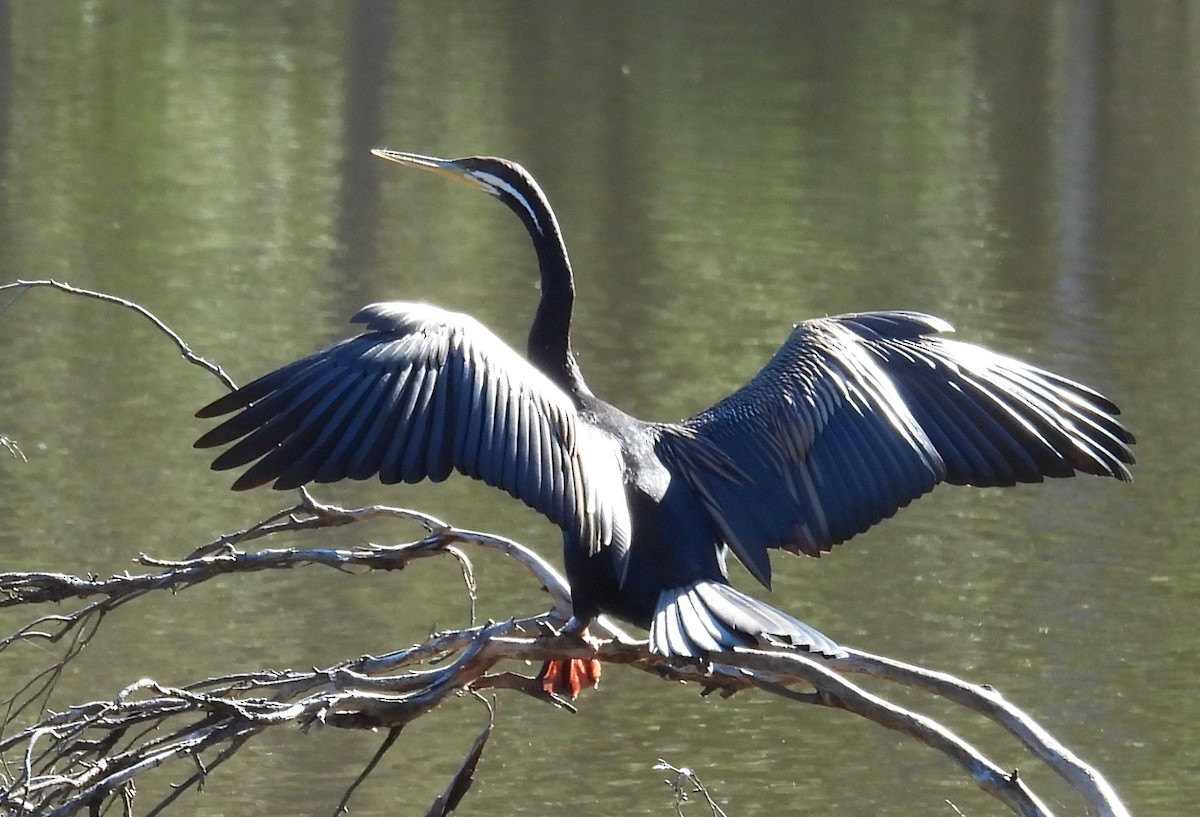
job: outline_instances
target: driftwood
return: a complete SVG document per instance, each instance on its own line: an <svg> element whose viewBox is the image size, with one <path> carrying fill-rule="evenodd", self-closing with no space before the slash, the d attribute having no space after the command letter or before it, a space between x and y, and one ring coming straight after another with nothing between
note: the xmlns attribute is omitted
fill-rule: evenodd
<svg viewBox="0 0 1200 817"><path fill-rule="evenodd" d="M15 690L0 690L4 708L0 744L0 816L97 814L115 801L131 814L137 777L172 762L179 768L178 785L154 801L138 799L139 814L164 814L182 793L203 784L225 761L267 728L284 725L383 730L385 739L331 813L342 813L356 788L394 744L403 726L429 713L447 699L471 694L487 709L487 723L429 814L450 814L471 786L476 764L485 751L495 714L484 692L523 694L560 708L572 705L511 668L514 661L594 657L590 647L558 631L570 616L569 588L556 570L533 551L504 537L459 529L417 511L381 506L347 509L322 504L302 489L298 503L251 527L205 544L178 561L139 555L144 572L97 578L50 572L0 573L0 607L75 603L73 611L41 615L0 640L0 655L20 642L42 641L59 647L51 666L30 670L30 680ZM455 558L461 567L467 594L473 599L476 577L468 550L473 548L493 549L520 563L549 594L553 605L544 614L435 633L420 643L383 655L351 658L326 668L301 671L268 669L205 679L171 688L149 679L134 680L112 699L83 702L57 713L45 708L63 670L95 636L108 612L156 591L174 591L229 574L311 565L360 570L397 570L422 557ZM607 621L596 634L608 637L595 658L724 695L751 689L802 703L841 709L915 738L949 757L981 788L1022 816L1052 814L1015 771L1006 771L934 719L889 702L852 682L847 676L864 675L943 698L997 723L1075 789L1089 812L1106 817L1129 815L1106 780L992 688L849 648L847 658L830 661L794 651L737 650L701 662L664 659ZM420 524L427 534L406 544L345 549L285 547L251 550L246 546L263 540L293 542L305 532L379 518L394 518ZM173 340L185 358L231 384L222 371L193 353L175 333L144 308L111 296L47 281L0 285L0 291L40 286L115 303L144 315ZM702 792L715 816L724 813L691 772L661 761L658 767L673 772L677 805L691 791Z"/></svg>

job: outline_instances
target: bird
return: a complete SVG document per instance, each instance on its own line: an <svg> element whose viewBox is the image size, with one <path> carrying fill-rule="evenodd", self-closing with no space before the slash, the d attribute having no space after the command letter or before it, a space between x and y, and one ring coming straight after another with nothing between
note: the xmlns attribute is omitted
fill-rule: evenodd
<svg viewBox="0 0 1200 817"><path fill-rule="evenodd" d="M758 582L770 589L772 548L815 557L871 527L938 485L1007 486L1084 473L1130 481L1134 441L1113 401L1085 385L985 348L945 337L954 328L940 318L912 310L869 311L802 320L751 379L714 405L678 422L640 421L595 395L585 382L569 340L576 281L558 220L535 177L515 161L485 156L448 159L378 148L375 156L467 184L499 200L519 217L534 247L541 290L523 357L473 317L415 301L367 305L352 318L364 331L270 372L206 405L196 416L225 419L195 441L198 448L228 446L211 464L215 471L246 467L233 484L234 490L377 478L386 484L445 480L454 470L506 491L560 527L573 616L564 629L586 640L590 623L604 613L649 630L649 649L663 656L694 660L745 647L801 649L829 659L845 656L843 648L815 627L730 585L727 558L731 552ZM548 691L594 682L594 668L550 661L541 676Z"/></svg>

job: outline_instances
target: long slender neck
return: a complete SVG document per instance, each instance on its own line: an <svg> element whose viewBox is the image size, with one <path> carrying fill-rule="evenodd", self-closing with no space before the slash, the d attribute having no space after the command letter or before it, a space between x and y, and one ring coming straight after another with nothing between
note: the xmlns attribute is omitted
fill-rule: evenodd
<svg viewBox="0 0 1200 817"><path fill-rule="evenodd" d="M570 327L574 298L574 283L569 259L556 223L550 218L549 223L541 225L545 231L531 230L539 264L541 297L529 333L527 349L529 360L554 382L569 393L576 397L590 394L570 348Z"/></svg>

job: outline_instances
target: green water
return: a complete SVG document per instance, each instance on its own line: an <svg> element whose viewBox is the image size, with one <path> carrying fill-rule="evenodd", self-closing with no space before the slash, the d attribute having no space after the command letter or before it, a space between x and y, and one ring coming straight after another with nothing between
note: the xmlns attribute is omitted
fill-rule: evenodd
<svg viewBox="0 0 1200 817"><path fill-rule="evenodd" d="M1135 815L1190 813L1189 780L1200 765L1194 624L1200 587L1196 562L1200 237L1200 17L1188 3L643 4L630 2L350 3L105 2L15 0L0 7L0 280L53 277L138 300L241 382L348 332L347 317L373 299L421 300L472 313L520 348L537 295L532 256L518 221L486 197L370 158L375 145L442 155L503 154L527 164L554 202L579 276L575 347L594 391L642 418L679 419L741 385L803 317L874 308L917 308L950 319L961 335L1093 384L1119 401L1140 442L1135 484L1080 479L1001 492L943 489L820 561L776 557L775 601L843 642L994 684L1110 777ZM205 427L190 415L221 389L144 322L114 307L37 290L0 312L0 431L20 443L29 463L0 454L0 558L5 569L121 571L139 551L175 557L219 532L243 527L292 499L263 491L235 496L190 443ZM845 715L744 695L719 701L615 667L574 717L502 695L498 729L461 814L674 814L656 759L694 767L730 814L928 815L1006 813L935 753ZM143 675L170 682L261 666L309 666L398 646L466 618L456 566L425 563L401 574L357 579L317 570L230 580L124 609L64 683L64 696L106 698ZM247 749L180 808L191 814L327 814L377 745L379 735L281 732ZM351 805L356 815L423 814L468 748L483 713L463 700L415 724ZM390 501L524 540L557 559L557 531L497 491L456 479L435 487L334 486L319 493L336 502ZM515 569L481 557L482 615L538 611L543 599ZM998 757L1044 783L1058 814L1082 813L1070 796L1011 748ZM31 650L0 661L0 683L13 684L44 656ZM404 538L407 529L336 533L339 544ZM990 729L965 728L988 749L1006 745Z"/></svg>

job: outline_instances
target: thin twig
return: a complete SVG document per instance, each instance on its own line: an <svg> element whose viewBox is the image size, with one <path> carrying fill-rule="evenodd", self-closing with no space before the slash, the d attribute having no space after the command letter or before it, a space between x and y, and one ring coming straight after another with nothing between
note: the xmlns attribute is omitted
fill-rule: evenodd
<svg viewBox="0 0 1200 817"><path fill-rule="evenodd" d="M696 774L690 767L677 767L663 759L659 758L657 763L653 766L653 770L667 770L676 774L675 778L663 781L672 788L674 805L678 815L683 816L682 804L690 800L690 794L698 793L703 795L714 817L728 817L726 813L715 800ZM692 788L690 793L685 784L690 784Z"/></svg>
<svg viewBox="0 0 1200 817"><path fill-rule="evenodd" d="M13 457L20 459L23 462L27 463L28 459L17 443L6 435L0 435L0 445L9 451Z"/></svg>
<svg viewBox="0 0 1200 817"><path fill-rule="evenodd" d="M476 771L484 749L495 725L495 705L477 692L472 691L473 696L485 706L488 714L488 720L473 742L458 770L443 793L438 797L425 817L444 817L456 810L462 799L473 784Z"/></svg>
<svg viewBox="0 0 1200 817"><path fill-rule="evenodd" d="M16 296L34 288L50 288L72 295L85 297L120 306L135 312L148 320L174 343L183 358L189 362L211 373L230 389L235 388L234 381L218 366L197 355L183 339L165 323L146 308L132 301L102 292L79 287L52 279L26 280L17 280L0 286L0 292L16 289L23 291ZM0 313L1 314L15 302L15 297Z"/></svg>
<svg viewBox="0 0 1200 817"><path fill-rule="evenodd" d="M348 804L353 794L366 779L399 738L403 728L402 724L389 729L379 747L361 772L349 786L333 812L334 816L348 813Z"/></svg>

